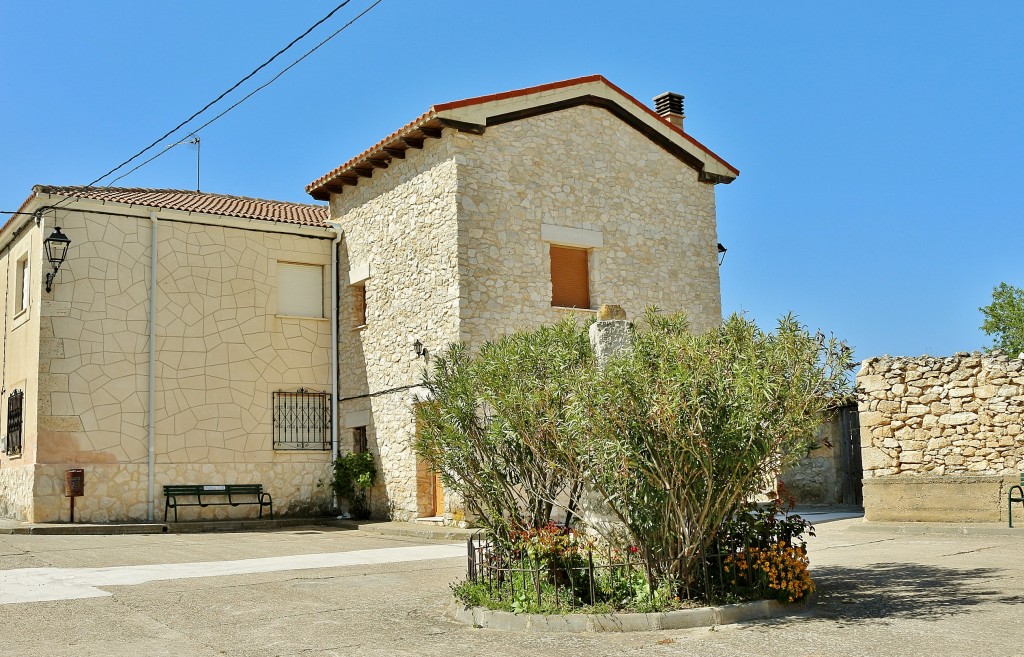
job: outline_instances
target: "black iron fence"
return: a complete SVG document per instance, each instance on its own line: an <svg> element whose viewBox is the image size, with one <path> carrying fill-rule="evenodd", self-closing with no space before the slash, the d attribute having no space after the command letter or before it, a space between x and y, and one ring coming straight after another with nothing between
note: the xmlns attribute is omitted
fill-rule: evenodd
<svg viewBox="0 0 1024 657"><path fill-rule="evenodd" d="M523 543L497 541L480 532L467 540L467 581L486 589L488 600L509 605L514 609L569 609L606 603L618 608L662 596L662 604L683 606L690 600L713 603L769 597L785 599L790 595L788 586L792 586L793 600L801 597L796 590L809 584L810 580L796 582L800 568L786 574L805 553L802 543L793 548L788 537L773 536L769 540L732 538L714 543L705 550L700 549L687 570L680 561L658 576L663 585L658 592L651 589L651 567L636 547L618 549L592 541L580 541L575 547L554 551Z"/></svg>
<svg viewBox="0 0 1024 657"><path fill-rule="evenodd" d="M632 549L620 550L609 547L602 549L590 545L549 553L525 545L500 543L479 532L467 540L468 562L468 581L484 586L492 600L506 601L526 607L535 603L537 607L572 608L600 603L645 587L647 580L647 565Z"/></svg>

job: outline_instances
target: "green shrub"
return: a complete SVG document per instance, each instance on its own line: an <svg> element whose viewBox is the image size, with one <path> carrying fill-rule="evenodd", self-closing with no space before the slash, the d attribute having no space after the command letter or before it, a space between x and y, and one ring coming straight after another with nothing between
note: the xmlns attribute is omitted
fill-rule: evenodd
<svg viewBox="0 0 1024 657"><path fill-rule="evenodd" d="M370 517L370 511L368 494L376 480L377 472L371 452L367 452L345 454L338 457L334 464L334 476L331 482L332 489L339 499L348 503L349 507L349 512L355 519L365 519Z"/></svg>

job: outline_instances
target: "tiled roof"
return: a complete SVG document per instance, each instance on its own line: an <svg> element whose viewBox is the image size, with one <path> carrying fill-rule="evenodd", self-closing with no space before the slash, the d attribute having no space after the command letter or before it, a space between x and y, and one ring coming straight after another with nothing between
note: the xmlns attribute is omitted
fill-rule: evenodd
<svg viewBox="0 0 1024 657"><path fill-rule="evenodd" d="M328 209L325 205L306 204L183 190L163 189L98 187L68 186L40 186L32 188L36 194L52 194L77 198L182 211L269 221L308 226L327 227Z"/></svg>
<svg viewBox="0 0 1024 657"><path fill-rule="evenodd" d="M490 117L478 124L465 118L467 108L490 106L505 102L508 117L531 105L537 106L549 101L551 96L561 91L577 88L577 94L587 94L586 85L598 85L606 88L642 115L647 115L657 125L687 143L686 150L699 154L704 162L693 162L698 166L712 165L718 170L716 181L727 182L740 174L737 169L680 128L670 123L651 109L600 75L592 75L532 87L434 105L426 112L353 158L306 185L306 192L317 199L326 200L330 193L340 191L341 186L358 184L358 177L371 177L373 168L387 168L392 157L402 157L401 152L409 146L403 143L411 136L417 142L432 134L424 129L439 132L442 127L453 127L481 134L490 122Z"/></svg>

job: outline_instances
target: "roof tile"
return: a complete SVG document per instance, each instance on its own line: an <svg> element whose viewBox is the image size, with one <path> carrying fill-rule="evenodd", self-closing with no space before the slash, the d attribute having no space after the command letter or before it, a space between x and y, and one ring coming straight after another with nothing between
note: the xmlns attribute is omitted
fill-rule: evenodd
<svg viewBox="0 0 1024 657"><path fill-rule="evenodd" d="M326 205L306 204L184 190L166 189L65 186L35 186L34 192L73 197L77 198L216 215L237 217L316 227L327 227L328 209Z"/></svg>

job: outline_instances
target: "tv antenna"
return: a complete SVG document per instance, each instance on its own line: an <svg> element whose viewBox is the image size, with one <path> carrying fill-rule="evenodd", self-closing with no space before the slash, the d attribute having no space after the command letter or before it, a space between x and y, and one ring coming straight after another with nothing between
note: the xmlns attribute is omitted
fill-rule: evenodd
<svg viewBox="0 0 1024 657"><path fill-rule="evenodd" d="M200 172L201 150L201 142L200 137L197 135L190 138L186 138L167 147L165 151L176 146L184 144L192 145L196 147L196 191L200 192Z"/></svg>

